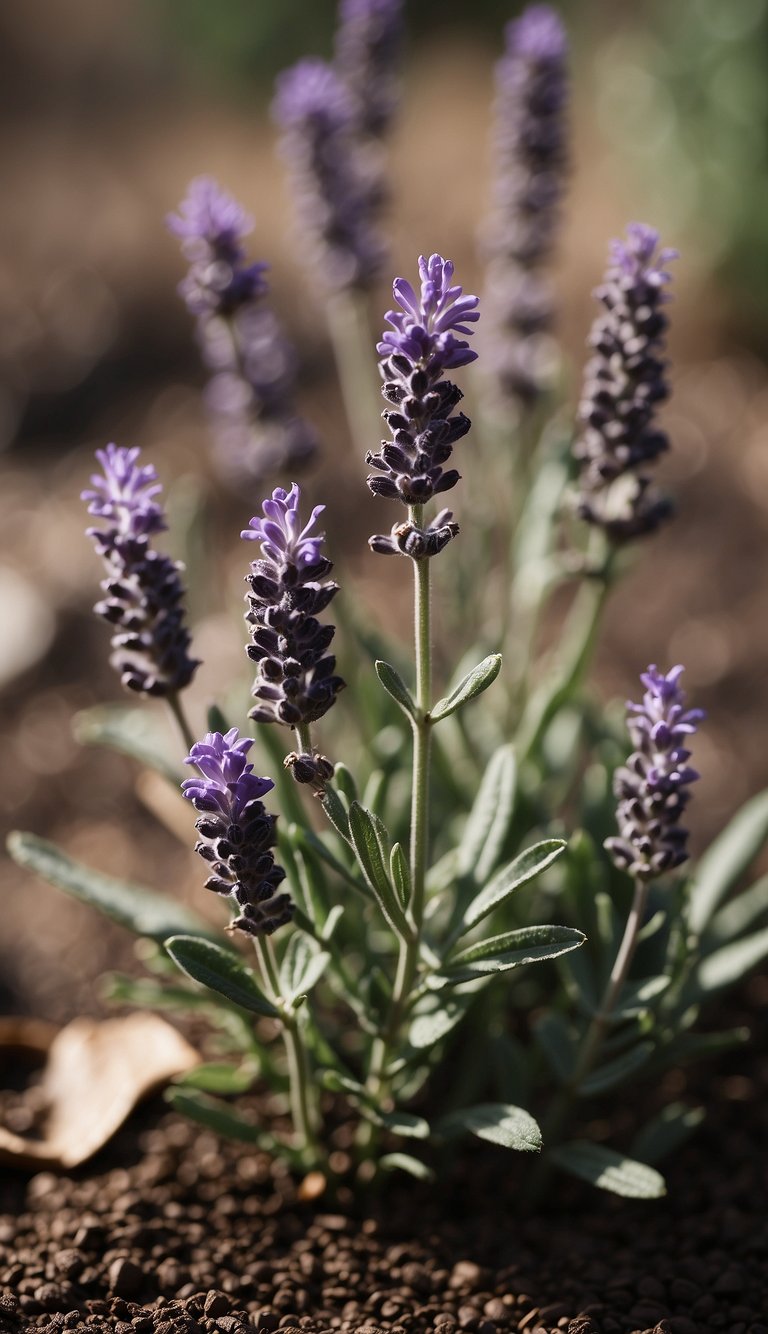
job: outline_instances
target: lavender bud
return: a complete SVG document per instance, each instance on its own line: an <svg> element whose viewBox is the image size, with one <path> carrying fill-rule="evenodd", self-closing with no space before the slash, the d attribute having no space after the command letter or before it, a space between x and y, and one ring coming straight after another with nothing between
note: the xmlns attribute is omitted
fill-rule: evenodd
<svg viewBox="0 0 768 1334"><path fill-rule="evenodd" d="M311 786L317 794L322 794L327 784L334 775L334 767L328 759L317 752L291 752L285 757L284 766L289 769L297 783Z"/></svg>
<svg viewBox="0 0 768 1334"><path fill-rule="evenodd" d="M335 52L336 67L353 101L356 124L362 134L381 139L389 128L397 102L398 91L397 70L403 34L402 0L341 0Z"/></svg>
<svg viewBox="0 0 768 1334"><path fill-rule="evenodd" d="M196 766L201 775L182 782L182 794L203 814L195 825L201 837L195 850L214 868L205 885L212 891L233 898L239 912L230 925L254 936L270 934L291 919L295 907L287 894L276 892L286 873L275 863L271 851L276 842L276 817L267 814L260 798L274 787L272 780L254 775L252 764L246 763L246 756L254 741L249 738L240 738L236 727L223 734L212 732L193 746L184 763Z"/></svg>
<svg viewBox="0 0 768 1334"><path fill-rule="evenodd" d="M317 451L316 435L297 413L295 405L296 381L296 357L266 301L266 263L246 264L243 239L253 229L253 219L211 177L193 179L177 213L168 216L168 229L182 239L182 251L190 261L189 273L178 289L196 320L197 339L204 363L212 374L205 396L213 420L222 470L231 482L256 481L281 469L305 462Z"/></svg>
<svg viewBox="0 0 768 1334"><path fill-rule="evenodd" d="M652 664L640 678L646 689L641 705L628 702L628 729L635 748L624 767L619 768L614 775L614 792L618 799L617 818L620 836L607 839L604 844L618 868L640 879L652 879L682 864L689 857L686 848L688 831L680 824L690 797L689 787L700 775L686 763L691 755L686 743L705 715L701 709L686 709L684 693L678 683L684 668L676 665L665 676Z"/></svg>
<svg viewBox="0 0 768 1334"><path fill-rule="evenodd" d="M162 489L153 465L139 465L139 448L125 449L110 443L105 450L95 451L104 473L91 475L92 488L81 492L81 498L88 502L88 512L104 522L104 527L87 530L106 566L106 578L100 583L104 596L93 609L113 626L111 663L119 673L124 687L145 695L166 696L188 686L199 663L187 653L191 638L183 622L181 565L150 547L151 536L167 528L164 511L156 499Z"/></svg>
<svg viewBox="0 0 768 1334"><path fill-rule="evenodd" d="M495 374L501 399L529 408L538 400L551 377L547 336L553 324L553 287L543 271L552 254L556 238L567 163L565 106L567 99L567 39L560 18L547 4L530 6L506 28L506 52L496 67L495 174L491 214L484 238L488 259L489 369Z"/></svg>
<svg viewBox="0 0 768 1334"><path fill-rule="evenodd" d="M478 297L464 294L460 286L451 284L454 265L435 254L418 260L422 286L419 296L405 279L397 278L392 287L401 311L389 311L385 318L392 327L384 332L377 348L381 356L382 395L390 406L382 414L391 432L392 442L383 441L379 453L368 452L365 461L383 476L369 476L368 485L373 494L400 500L410 507L423 505L434 496L454 487L461 476L455 469L443 470L455 443L469 432L471 423L464 414L453 412L463 397L458 387L444 377L446 371L469 364L477 355L457 333L471 335L470 325L479 320ZM372 549L383 554L408 554L417 559L436 555L459 530L449 511L444 511L423 531L410 515L408 524L396 524L390 537L376 535L369 540Z"/></svg>
<svg viewBox="0 0 768 1334"><path fill-rule="evenodd" d="M316 618L338 592L338 585L326 578L333 566L321 553L324 534L309 534L324 506L316 506L303 529L299 520L300 488L294 483L289 491L277 487L262 506L264 517L252 517L249 529L241 533L242 538L261 542L261 558L252 562L247 599L249 609L245 618L252 638L247 653L257 665L257 675L251 694L259 701L248 716L260 722L279 722L291 727L308 724L324 716L345 684L334 672L336 659L326 652L334 636L334 626L321 624Z"/></svg>
<svg viewBox="0 0 768 1334"><path fill-rule="evenodd" d="M309 265L321 273L328 289L369 288L378 276L383 261L384 249L372 223L380 202L380 172L361 147L357 134L357 112L354 98L334 68L318 58L308 58L279 75L273 109L274 118L282 129L281 150L288 165L298 219L306 240Z"/></svg>
<svg viewBox="0 0 768 1334"><path fill-rule="evenodd" d="M664 289L671 277L663 267L678 253L670 249L657 249L659 235L653 228L636 223L628 225L626 241L613 241L605 281L594 293L605 309L593 324L589 341L595 353L587 364L579 413L584 426L573 452L580 465L577 513L590 524L601 527L614 544L651 532L672 513L670 502L658 494L643 470L669 448L668 436L653 421L657 406L669 396L664 353L668 321L662 307L669 298Z"/></svg>

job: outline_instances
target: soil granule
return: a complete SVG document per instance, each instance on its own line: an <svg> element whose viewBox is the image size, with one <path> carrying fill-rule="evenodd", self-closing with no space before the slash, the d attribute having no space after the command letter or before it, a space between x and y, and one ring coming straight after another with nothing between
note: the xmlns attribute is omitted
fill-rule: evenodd
<svg viewBox="0 0 768 1334"><path fill-rule="evenodd" d="M183 1120L156 1101L144 1106L98 1158L73 1176L4 1174L0 1199L0 1329L3 1333L110 1330L118 1334L269 1334L276 1330L352 1334L513 1334L768 1334L768 1223L763 1118L768 1090L768 1062L748 1077L734 1071L733 1059L705 1084L711 1114L696 1138L665 1165L670 1195L658 1202L622 1201L555 1176L546 1205L532 1218L518 1217L523 1174L519 1157L478 1144L452 1163L444 1185L430 1187L397 1179L365 1212L345 1203L303 1203L287 1169L257 1151L224 1142Z"/></svg>

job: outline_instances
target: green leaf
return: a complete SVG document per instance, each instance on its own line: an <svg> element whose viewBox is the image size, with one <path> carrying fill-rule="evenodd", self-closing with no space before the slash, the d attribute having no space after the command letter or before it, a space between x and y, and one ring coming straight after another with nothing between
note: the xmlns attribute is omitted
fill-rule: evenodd
<svg viewBox="0 0 768 1334"><path fill-rule="evenodd" d="M340 921L344 914L345 909L343 904L336 904L331 909L320 933L320 938L324 943L332 940L333 936Z"/></svg>
<svg viewBox="0 0 768 1334"><path fill-rule="evenodd" d="M534 1035L543 1052L554 1075L563 1083L569 1079L574 1070L576 1051L576 1044L567 1022L563 1016L554 1012L545 1012L533 1025Z"/></svg>
<svg viewBox="0 0 768 1334"><path fill-rule="evenodd" d="M638 1016L646 1012L650 1007L650 1003L667 990L671 980L669 976L658 975L635 982L625 984L618 1003L606 1019L607 1023L613 1025Z"/></svg>
<svg viewBox="0 0 768 1334"><path fill-rule="evenodd" d="M276 1149L275 1138L252 1123L244 1120L238 1116L224 1103L209 1097L201 1091L173 1086L166 1091L165 1098L175 1110L225 1138L257 1145L272 1152Z"/></svg>
<svg viewBox="0 0 768 1334"><path fill-rule="evenodd" d="M753 924L768 913L768 876L763 876L749 888L739 893L722 907L709 922L702 941L702 946L706 952L710 952L719 945L724 945L743 935Z"/></svg>
<svg viewBox="0 0 768 1334"><path fill-rule="evenodd" d="M407 859L400 843L395 843L392 848L390 856L390 873L392 882L396 889L399 901L403 909L407 908L410 902L412 892L410 870Z"/></svg>
<svg viewBox="0 0 768 1334"><path fill-rule="evenodd" d="M539 1152L542 1146L541 1133L536 1120L525 1110L510 1104L486 1103L452 1113L438 1123L436 1130L439 1134L449 1137L468 1131L480 1138L503 1147L526 1152Z"/></svg>
<svg viewBox="0 0 768 1334"><path fill-rule="evenodd" d="M252 1087L258 1071L254 1065L235 1066L227 1062L208 1062L199 1065L174 1080L176 1087L194 1088L213 1093L226 1094L234 1094L246 1092Z"/></svg>
<svg viewBox="0 0 768 1334"><path fill-rule="evenodd" d="M514 750L506 743L494 753L485 771L478 794L467 821L459 849L459 873L473 877L475 883L483 883L495 869L507 834L514 806L516 779L516 766Z"/></svg>
<svg viewBox="0 0 768 1334"><path fill-rule="evenodd" d="M694 1132L702 1122L705 1116L704 1107L690 1108L680 1103L672 1103L667 1106L640 1131L633 1141L632 1152L641 1161L654 1165L680 1147Z"/></svg>
<svg viewBox="0 0 768 1334"><path fill-rule="evenodd" d="M654 1050L654 1044L650 1042L641 1042L592 1072L582 1083L579 1090L579 1096L588 1097L602 1093L628 1079L649 1060Z"/></svg>
<svg viewBox="0 0 768 1334"><path fill-rule="evenodd" d="M258 985L254 974L236 954L212 942L189 936L175 935L165 941L165 946L172 959L185 974L206 988L222 995L242 1008L266 1017L279 1018L279 1013L274 1006L264 995Z"/></svg>
<svg viewBox="0 0 768 1334"><path fill-rule="evenodd" d="M574 1141L550 1150L548 1155L552 1162L567 1172L601 1189L629 1198L658 1198L666 1194L666 1185L663 1177L653 1167L625 1156L605 1146L583 1141Z"/></svg>
<svg viewBox="0 0 768 1334"><path fill-rule="evenodd" d="M290 938L280 966L280 981L283 994L281 998L291 1005L298 996L308 994L323 974L330 958L329 954L320 950L308 936L300 931L295 931Z"/></svg>
<svg viewBox="0 0 768 1334"><path fill-rule="evenodd" d="M335 765L334 772L334 780L339 790L349 804L358 799L358 794L356 782L350 770L343 763L339 762Z"/></svg>
<svg viewBox="0 0 768 1334"><path fill-rule="evenodd" d="M292 844L308 858L314 857L329 867L360 894L367 898L371 898L366 885L340 859L336 857L323 840L313 830L291 823L287 832ZM346 813L344 811L344 827L347 831L342 837L348 841L348 824Z"/></svg>
<svg viewBox="0 0 768 1334"><path fill-rule="evenodd" d="M701 934L717 907L760 851L768 838L768 789L746 803L698 862L693 878L688 914L690 928L697 934Z"/></svg>
<svg viewBox="0 0 768 1334"><path fill-rule="evenodd" d="M439 972L455 981L467 980L481 975L507 971L520 966L557 957L580 946L586 939L581 932L573 928L547 925L517 929L472 945L445 961Z"/></svg>
<svg viewBox="0 0 768 1334"><path fill-rule="evenodd" d="M111 877L75 861L56 845L31 834L15 831L8 836L7 846L10 856L21 866L32 871L51 884L75 898L96 908L116 922L142 936L147 936L162 943L169 934L186 933L210 936L216 934L189 909L153 890Z"/></svg>
<svg viewBox="0 0 768 1334"><path fill-rule="evenodd" d="M681 1034L668 1049L669 1058L679 1063L687 1063L702 1059L710 1059L748 1042L751 1036L749 1028L743 1026L737 1028L710 1033Z"/></svg>
<svg viewBox="0 0 768 1334"><path fill-rule="evenodd" d="M119 706L100 706L76 713L72 723L73 733L80 744L102 746L135 759L142 765L159 773L178 789L183 775L181 769L174 764L167 752L164 737L147 712L139 708Z"/></svg>
<svg viewBox="0 0 768 1334"><path fill-rule="evenodd" d="M375 669L378 677L387 692L398 704L408 717L415 721L418 715L418 709L407 687L396 669L388 663L380 659L375 661Z"/></svg>
<svg viewBox="0 0 768 1334"><path fill-rule="evenodd" d="M322 805L329 820L339 834L346 842L350 841L348 814L338 793L333 787L327 785L322 798Z"/></svg>
<svg viewBox="0 0 768 1334"><path fill-rule="evenodd" d="M695 984L702 993L715 991L730 986L739 981L768 956L768 926L750 936L744 937L720 948L705 957L700 964L694 976Z"/></svg>
<svg viewBox="0 0 768 1334"><path fill-rule="evenodd" d="M402 935L408 930L404 914L396 893L391 883L382 853L380 838L381 826L369 812L357 802L352 802L349 813L349 831L354 850L369 887L375 895L385 919L397 934Z"/></svg>
<svg viewBox="0 0 768 1334"><path fill-rule="evenodd" d="M452 998L446 1001L438 995L430 994L419 1002L418 1009L412 1019L408 1034L409 1045L418 1050L430 1048L441 1040L459 1023L466 1013L469 998Z"/></svg>
<svg viewBox="0 0 768 1334"><path fill-rule="evenodd" d="M435 723L449 716L466 703L472 700L490 686L498 675L502 664L501 654L491 654L471 670L451 693L438 701L430 711L430 720Z"/></svg>
<svg viewBox="0 0 768 1334"><path fill-rule="evenodd" d="M510 863L496 874L472 901L466 909L460 935L465 933L506 900L513 892L539 875L559 857L567 845L561 839L549 839L538 843L522 852Z"/></svg>
<svg viewBox="0 0 768 1334"><path fill-rule="evenodd" d="M321 1070L320 1079L322 1086L332 1092L345 1093L360 1102L366 1102L368 1095L364 1086L355 1080L334 1069Z"/></svg>
<svg viewBox="0 0 768 1334"><path fill-rule="evenodd" d="M398 1170L403 1171L421 1181L430 1181L434 1180L435 1175L432 1169L418 1159L403 1153L395 1152L381 1156L379 1160L379 1167L385 1171L393 1171Z"/></svg>
<svg viewBox="0 0 768 1334"><path fill-rule="evenodd" d="M375 1114L377 1122L388 1129L393 1133L406 1137L410 1137L424 1139L429 1137L430 1131L429 1123L422 1117L403 1111L395 1110L391 1112Z"/></svg>

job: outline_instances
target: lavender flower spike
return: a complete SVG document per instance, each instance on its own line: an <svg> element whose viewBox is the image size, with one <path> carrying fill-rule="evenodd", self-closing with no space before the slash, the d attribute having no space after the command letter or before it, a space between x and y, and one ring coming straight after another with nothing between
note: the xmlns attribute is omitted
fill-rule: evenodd
<svg viewBox="0 0 768 1334"><path fill-rule="evenodd" d="M662 306L670 299L664 290L671 277L664 266L678 254L672 249L658 249L659 233L647 225L635 223L628 226L626 240L613 241L604 283L594 292L604 309L594 322L589 341L595 352L586 369L580 413L584 426L573 453L581 465L576 511L586 521L603 529L611 541L617 544L652 531L672 513L669 501L655 492L644 469L670 447L667 435L653 421L657 407L669 394L664 353L668 321Z"/></svg>
<svg viewBox="0 0 768 1334"><path fill-rule="evenodd" d="M100 585L105 596L93 609L113 626L111 663L120 674L124 687L149 696L170 696L189 684L199 663L188 655L190 636L183 621L181 572L183 567L150 547L151 536L167 528L164 512L157 498L162 489L153 466L139 464L140 449L124 449L112 444L95 453L104 473L91 476L92 488L82 492L82 499L88 502L88 512L103 521L104 526L86 530L106 565L106 577Z"/></svg>
<svg viewBox="0 0 768 1334"><path fill-rule="evenodd" d="M551 375L552 356L548 348L554 306L552 286L544 270L554 250L567 164L567 38L559 15L547 4L534 4L506 27L506 52L497 65L494 150L495 175L491 214L484 238L488 257L489 369L495 374L500 395L506 402L530 408L542 394Z"/></svg>
<svg viewBox="0 0 768 1334"><path fill-rule="evenodd" d="M267 302L266 263L247 264L243 241L253 227L253 221L234 198L221 189L211 177L193 179L177 213L168 216L168 229L182 240L182 251L190 261L189 273L178 289L196 320L197 339L204 363L212 373L206 392L223 471L229 480L239 485L304 462L317 450L316 436L295 410L296 366L294 354Z"/></svg>
<svg viewBox="0 0 768 1334"><path fill-rule="evenodd" d="M702 709L686 709L684 693L679 684L683 666L675 666L665 675L652 664L640 678L646 689L641 705L628 702L628 729L635 748L625 767L618 769L614 777L614 792L619 800L617 814L620 836L607 839L605 844L618 868L642 880L653 879L678 866L687 859L686 844L689 832L680 824L690 797L689 787L700 775L687 764L690 754L687 742L704 716Z"/></svg>
<svg viewBox="0 0 768 1334"><path fill-rule="evenodd" d="M323 534L312 531L324 506L316 506L304 526L299 518L300 490L295 482L288 491L278 487L263 504L263 517L255 516L241 537L261 544L261 556L250 565L247 622L252 640L246 651L258 667L252 693L258 702L248 715L260 722L278 722L291 727L307 725L325 715L345 683L334 674L335 658L327 652L334 635L334 626L321 624L317 618L337 593L338 585L326 578L333 566L322 553Z"/></svg>
<svg viewBox="0 0 768 1334"><path fill-rule="evenodd" d="M379 452L366 454L366 462L382 475L368 477L368 486L374 494L400 500L409 507L419 506L456 485L461 476L456 469L444 470L443 465L450 459L454 444L469 432L471 423L463 413L453 413L462 398L461 391L444 374L477 358L467 341L456 334L472 335L472 326L479 318L478 297L464 294L460 286L452 284L454 265L436 254L418 259L421 284L419 295L405 278L395 279L393 293L401 309L385 315L391 328L385 331L377 347L382 359L380 365L385 400L394 406L382 412L393 439L382 443ZM417 559L435 556L459 530L449 511L444 510L423 530L410 515L407 522L396 524L390 536L375 536L370 539L372 549L382 554L405 554Z"/></svg>
<svg viewBox="0 0 768 1334"><path fill-rule="evenodd" d="M281 150L289 169L296 211L308 252L307 258L331 291L351 288L368 289L376 280L385 254L373 222L381 200L380 172L359 143L355 100L340 76L328 63L316 58L305 59L279 76L273 106L273 116L282 130Z"/></svg>
<svg viewBox="0 0 768 1334"><path fill-rule="evenodd" d="M336 39L336 67L354 103L357 128L364 135L380 139L389 128L397 101L397 67L403 36L403 0L341 0L339 11L339 26Z"/></svg>
<svg viewBox="0 0 768 1334"><path fill-rule="evenodd" d="M195 849L213 868L205 886L221 896L232 896L240 912L230 925L253 936L270 934L290 920L295 908L288 895L275 893L286 874L275 862L271 850L276 844L276 817L267 814L260 798L273 788L273 781L253 774L253 765L245 761L254 740L239 737L238 728L232 728L226 734L210 733L193 746L184 763L196 766L201 775L184 781L181 786L184 797L192 802L199 814L195 827L201 835Z"/></svg>

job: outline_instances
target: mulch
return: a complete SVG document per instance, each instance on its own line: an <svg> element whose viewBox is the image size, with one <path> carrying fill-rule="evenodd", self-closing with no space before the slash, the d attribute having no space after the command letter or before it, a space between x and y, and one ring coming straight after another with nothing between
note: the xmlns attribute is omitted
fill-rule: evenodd
<svg viewBox="0 0 768 1334"><path fill-rule="evenodd" d="M99 1157L72 1175L4 1173L0 1194L0 1332L107 1330L120 1334L259 1334L340 1331L344 1334L631 1334L768 1334L768 1225L764 1111L768 1093L768 1060L752 1061L748 1075L741 1072L742 1055L729 1057L700 1078L711 1111L705 1126L665 1167L670 1193L660 1202L626 1202L557 1177L543 1208L530 1218L520 1217L521 1160L478 1143L456 1159L439 1188L397 1179L365 1210L346 1198L304 1204L287 1168L250 1148L227 1143L172 1114L159 1099L143 1105ZM607 1124L594 1123L592 1134L608 1133Z"/></svg>

